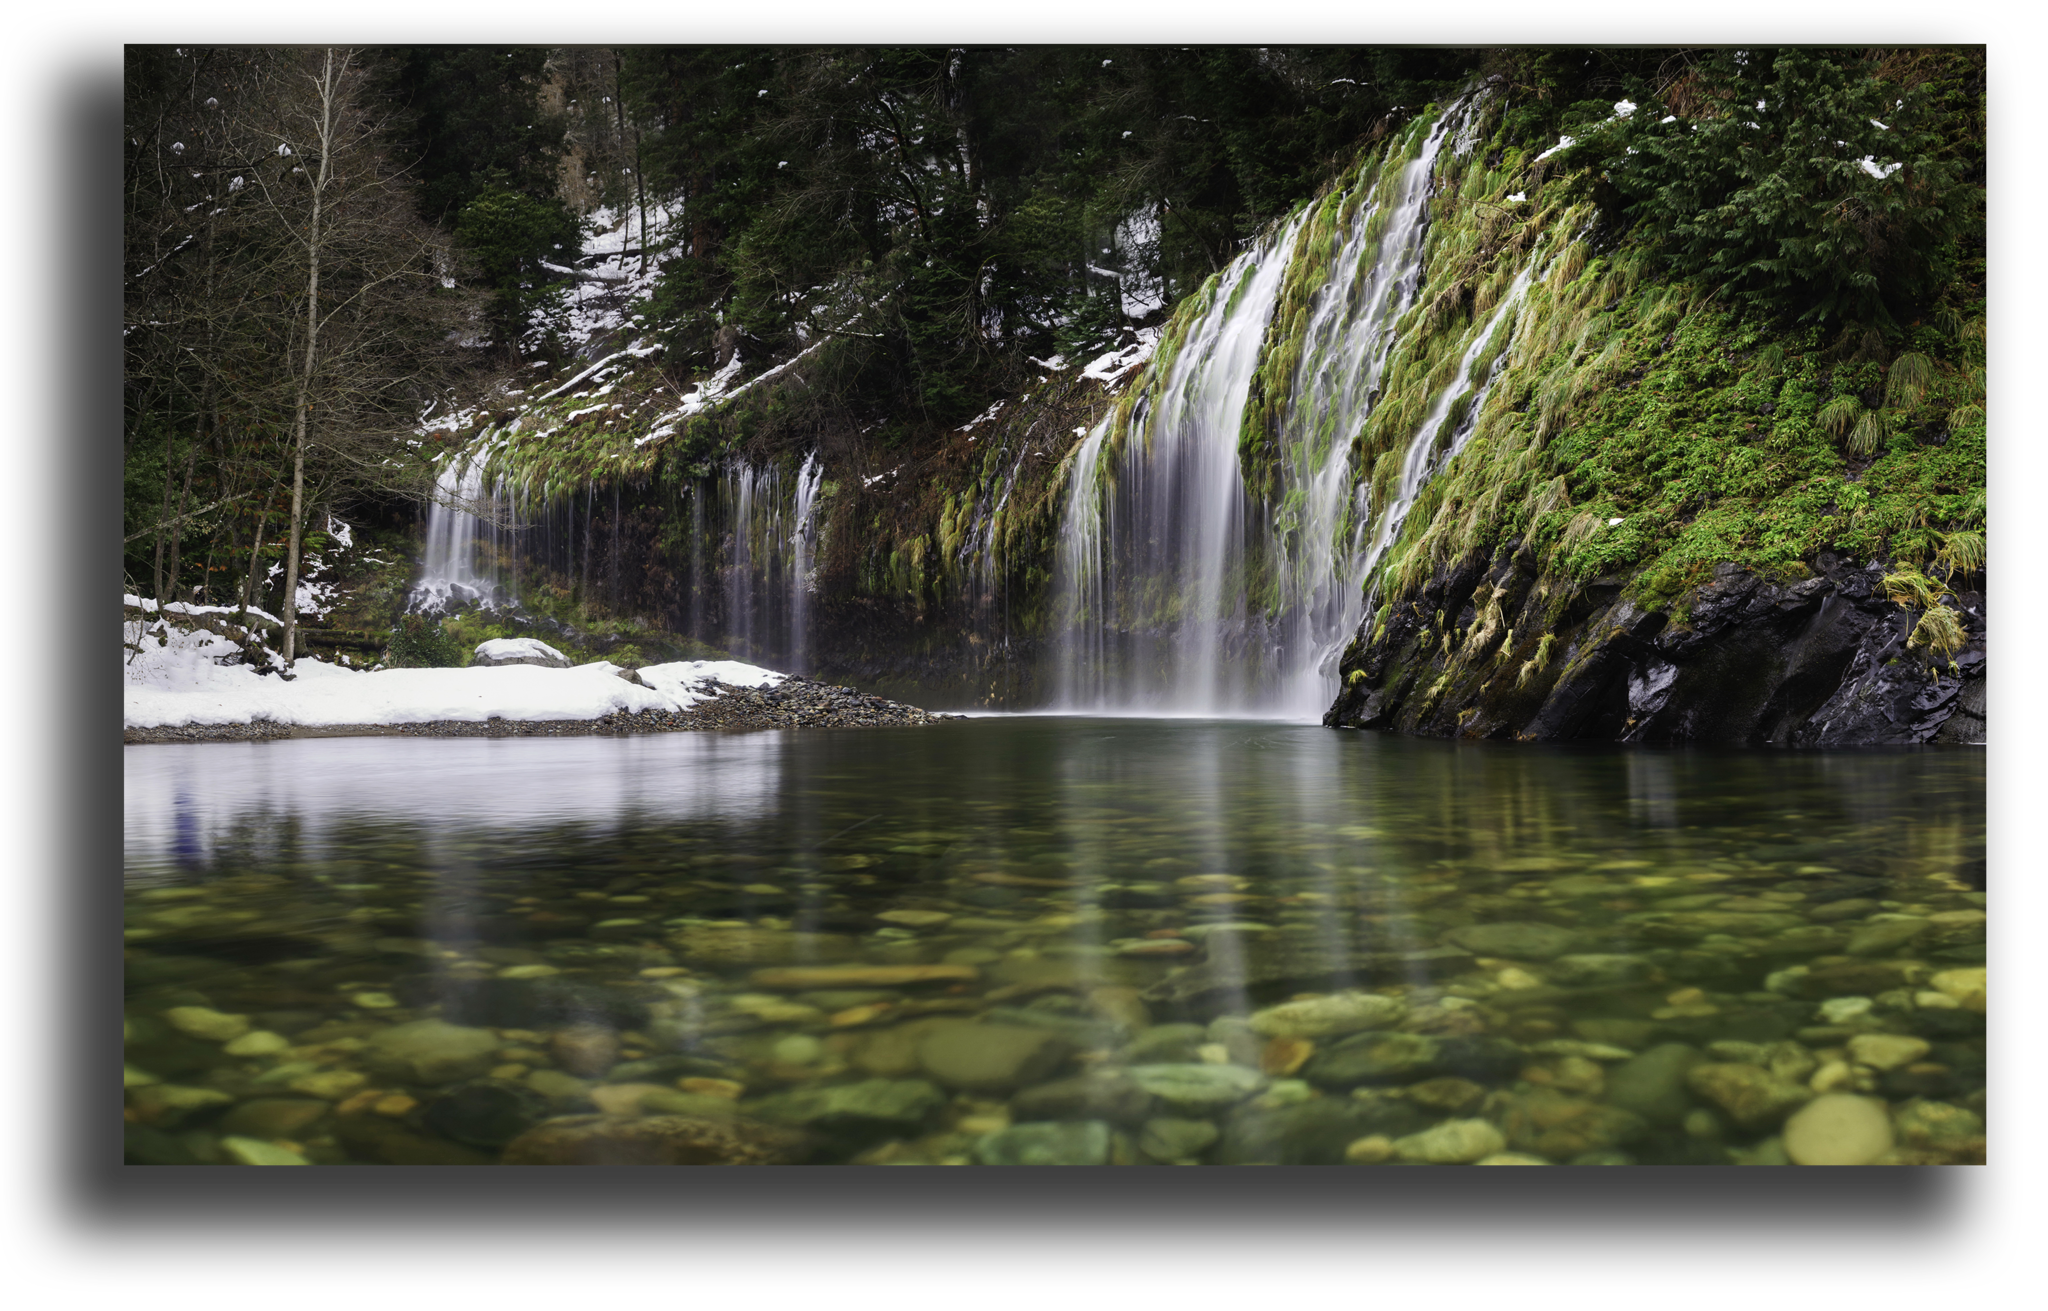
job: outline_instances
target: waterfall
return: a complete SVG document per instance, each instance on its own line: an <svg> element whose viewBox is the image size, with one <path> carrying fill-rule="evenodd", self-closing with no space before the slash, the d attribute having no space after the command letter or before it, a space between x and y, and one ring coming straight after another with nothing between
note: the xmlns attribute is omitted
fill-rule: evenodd
<svg viewBox="0 0 2048 1311"><path fill-rule="evenodd" d="M502 511L506 503L494 483L487 488L484 475L488 449L455 452L446 458L437 473L435 496L428 509L421 576L408 595L407 609L430 614L471 604L494 606L515 604L516 590L510 581L500 585L499 560L507 532ZM491 507L489 518L481 518L467 507Z"/></svg>
<svg viewBox="0 0 2048 1311"><path fill-rule="evenodd" d="M1379 516L1369 547L1359 555L1355 573L1362 582L1394 539L1428 476L1457 454L1470 436L1505 352L1497 354L1482 377L1474 377L1475 368L1493 341L1496 332L1521 305L1536 266L1533 260L1517 277L1461 357L1454 380L1437 399L1405 450L1399 484ZM1461 416L1447 443L1441 440L1443 427L1456 407ZM1363 616L1363 596L1345 636Z"/></svg>
<svg viewBox="0 0 2048 1311"><path fill-rule="evenodd" d="M823 479L822 466L814 453L807 454L798 474L795 502L795 528L789 542L793 563L789 579L790 649L786 672L801 674L809 670L808 631L808 599L815 590L816 513L818 493Z"/></svg>
<svg viewBox="0 0 2048 1311"><path fill-rule="evenodd" d="M1365 583L1428 475L1459 449L1481 407L1499 355L1486 352L1521 304L1530 278L1526 267L1483 320L1408 442L1397 489L1377 508L1355 450L1404 342L1422 337L1421 290L1433 176L1442 157L1471 149L1468 100L1440 114L1405 159L1391 147L1388 163L1324 203L1320 213L1350 214L1334 240L1303 242L1319 207L1310 207L1232 262L1187 322L1179 352L1136 400L1121 430L1113 415L1091 430L1070 457L1055 553L1056 706L1071 710L1318 717L1336 694L1336 660L1364 617ZM1315 290L1267 340L1291 263ZM1265 431L1273 440L1262 496L1248 488L1243 450ZM1295 352L1292 367L1265 377L1263 409L1247 416L1253 372L1284 349Z"/></svg>

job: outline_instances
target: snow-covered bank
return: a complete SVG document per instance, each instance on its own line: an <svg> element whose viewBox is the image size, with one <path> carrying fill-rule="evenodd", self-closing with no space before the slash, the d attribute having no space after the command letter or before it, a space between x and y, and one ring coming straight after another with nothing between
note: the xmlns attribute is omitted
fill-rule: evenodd
<svg viewBox="0 0 2048 1311"><path fill-rule="evenodd" d="M210 724L246 724L260 721L304 727L413 724L443 721L525 720L593 720L607 715L681 711L718 694L716 685L756 689L782 683L786 675L740 662L696 661L650 666L638 670L639 685L624 679L620 667L603 661L561 670L528 665L447 669L351 670L313 659L301 659L290 683L243 664L218 664L241 655L238 645L214 633L171 630L164 645L152 633L124 668L124 726L131 729Z"/></svg>

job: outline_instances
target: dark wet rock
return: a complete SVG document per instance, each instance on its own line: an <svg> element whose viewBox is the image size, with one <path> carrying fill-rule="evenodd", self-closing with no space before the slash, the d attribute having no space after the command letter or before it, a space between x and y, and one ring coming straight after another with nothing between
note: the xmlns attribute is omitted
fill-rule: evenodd
<svg viewBox="0 0 2048 1311"><path fill-rule="evenodd" d="M1404 1103L1383 1099L1364 1100L1325 1096L1269 1109L1252 1103L1233 1112L1210 1159L1222 1164L1339 1164L1345 1161L1345 1149L1357 1139L1377 1134L1391 1139L1419 1131L1431 1124L1432 1116Z"/></svg>
<svg viewBox="0 0 2048 1311"><path fill-rule="evenodd" d="M507 1165L708 1165L787 1164L802 1159L809 1147L804 1135L791 1129L744 1120L716 1121L668 1115L630 1117L599 1115L552 1118L529 1130L506 1146L502 1160Z"/></svg>
<svg viewBox="0 0 2048 1311"><path fill-rule="evenodd" d="M1360 1085L1412 1084L1437 1076L1458 1076L1490 1084L1516 1071L1524 1060L1520 1048L1504 1040L1490 1037L1436 1036L1407 1033L1366 1033L1346 1038L1311 1057L1301 1076L1320 1087L1344 1089Z"/></svg>
<svg viewBox="0 0 2048 1311"><path fill-rule="evenodd" d="M1129 1126L1145 1119L1154 1105L1152 1096L1120 1070L1103 1070L1025 1088L1015 1094L1009 1103L1017 1121L1100 1119Z"/></svg>
<svg viewBox="0 0 2048 1311"><path fill-rule="evenodd" d="M1633 1113L1654 1124L1675 1128L1695 1105L1685 1078L1692 1068L1707 1061L1705 1054L1684 1043L1662 1043L1606 1071L1604 1097L1610 1104Z"/></svg>
<svg viewBox="0 0 2048 1311"><path fill-rule="evenodd" d="M426 1127L455 1142L486 1149L498 1149L550 1115L549 1099L529 1089L493 1080L461 1086L434 1101L423 1116Z"/></svg>
<svg viewBox="0 0 2048 1311"><path fill-rule="evenodd" d="M1960 592L1956 614L1969 638L1951 673L1932 676L1926 660L1905 645L1915 620L1876 586L1882 570L1821 552L1809 577L1778 581L1723 563L1705 583L1651 610L1631 592L1632 577L1592 579L1561 599L1536 584L1541 571L1536 555L1511 543L1507 552L1478 551L1446 561L1383 625L1369 615L1340 662L1341 690L1324 723L1435 736L1801 746L1984 740L1985 608L1981 592ZM1484 585L1503 608L1503 632L1528 635L1493 659L1461 659L1446 687L1440 685L1441 656L1428 615L1470 615ZM1548 663L1522 673L1539 633L1556 638Z"/></svg>
<svg viewBox="0 0 2048 1311"><path fill-rule="evenodd" d="M1467 926L1450 931L1446 936L1451 943L1477 955L1539 961L1548 960L1567 953L1580 943L1580 935L1570 930L1547 924L1530 922L1500 922Z"/></svg>
<svg viewBox="0 0 2048 1311"><path fill-rule="evenodd" d="M973 1154L977 1162L986 1165L1101 1165L1109 1163L1112 1144L1112 1131L1109 1125L1100 1121L1017 1124L981 1139L974 1145Z"/></svg>

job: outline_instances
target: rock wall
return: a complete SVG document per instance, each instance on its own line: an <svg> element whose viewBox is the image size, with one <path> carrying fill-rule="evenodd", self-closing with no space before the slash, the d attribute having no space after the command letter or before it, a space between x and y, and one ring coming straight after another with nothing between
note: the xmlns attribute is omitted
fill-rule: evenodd
<svg viewBox="0 0 2048 1311"><path fill-rule="evenodd" d="M1986 708L1986 613L1982 573L1951 583L1967 641L1949 662L1909 643L1916 614L1889 599L1880 585L1884 569L1821 555L1811 577L1776 582L1726 563L1709 580L1664 605L1647 604L1617 577L1566 587L1540 578L1535 558L1518 548L1490 561L1477 551L1438 571L1413 599L1398 604L1380 629L1367 625L1341 661L1342 688L1323 722L1331 726L1390 730L1422 736L1805 747L1984 742Z"/></svg>

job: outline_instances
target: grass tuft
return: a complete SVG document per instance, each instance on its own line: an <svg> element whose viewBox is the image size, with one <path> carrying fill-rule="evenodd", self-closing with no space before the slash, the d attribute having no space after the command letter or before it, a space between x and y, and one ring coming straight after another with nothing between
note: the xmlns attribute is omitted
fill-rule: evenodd
<svg viewBox="0 0 2048 1311"><path fill-rule="evenodd" d="M1917 408L1924 400L1934 376L1933 364L1928 357L1917 352L1905 352L1893 362L1888 372L1885 403L1887 407L1908 410Z"/></svg>

